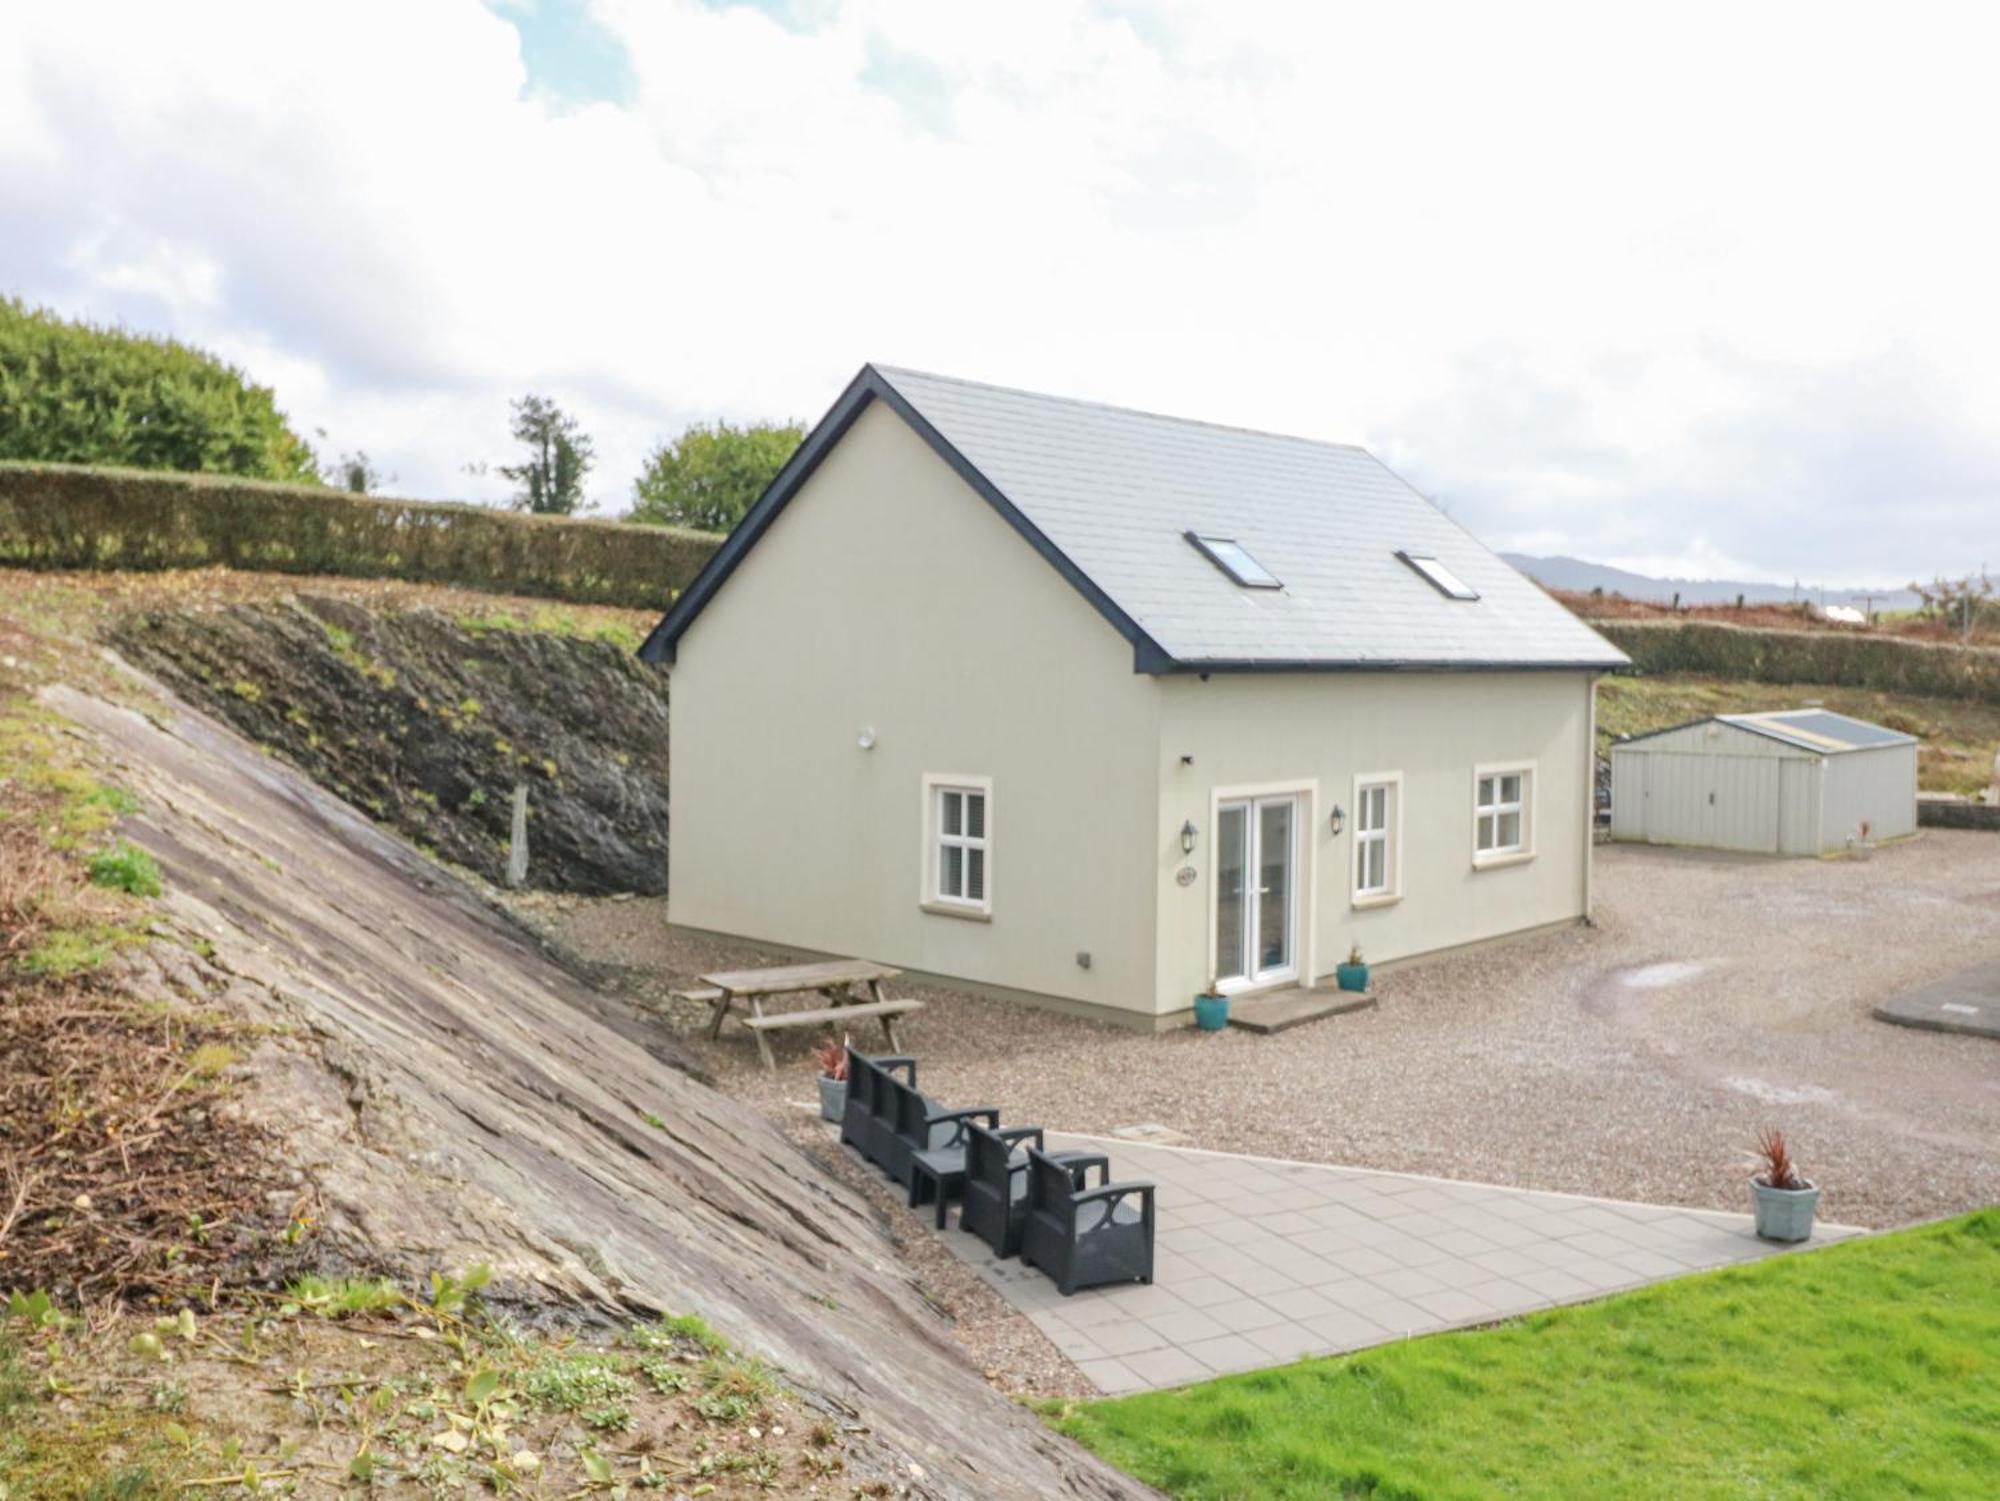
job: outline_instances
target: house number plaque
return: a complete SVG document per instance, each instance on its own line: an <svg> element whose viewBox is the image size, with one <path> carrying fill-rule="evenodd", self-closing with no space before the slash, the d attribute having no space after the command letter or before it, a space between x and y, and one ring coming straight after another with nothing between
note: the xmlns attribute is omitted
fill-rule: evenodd
<svg viewBox="0 0 2000 1501"><path fill-rule="evenodd" d="M1192 885L1196 878L1196 871L1192 866L1184 865L1177 870L1175 878L1179 886L1186 887Z"/></svg>

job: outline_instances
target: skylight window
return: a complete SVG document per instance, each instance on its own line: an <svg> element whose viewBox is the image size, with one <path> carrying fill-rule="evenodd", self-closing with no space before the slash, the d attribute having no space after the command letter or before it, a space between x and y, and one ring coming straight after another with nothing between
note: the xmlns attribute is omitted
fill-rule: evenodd
<svg viewBox="0 0 2000 1501"><path fill-rule="evenodd" d="M1233 539L1189 533L1186 538L1213 563L1239 585L1250 588L1269 589L1282 589L1281 581L1261 564L1238 542Z"/></svg>
<svg viewBox="0 0 2000 1501"><path fill-rule="evenodd" d="M1480 596L1434 556L1398 552L1397 556L1447 597L1456 600L1477 600Z"/></svg>

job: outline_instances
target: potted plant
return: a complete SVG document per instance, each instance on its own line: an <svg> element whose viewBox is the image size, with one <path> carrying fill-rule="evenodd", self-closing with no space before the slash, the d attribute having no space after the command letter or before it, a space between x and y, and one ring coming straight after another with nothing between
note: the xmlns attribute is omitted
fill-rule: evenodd
<svg viewBox="0 0 2000 1501"><path fill-rule="evenodd" d="M1229 1010L1228 997L1220 993L1217 979L1212 975L1204 992L1197 994L1194 1002L1197 1027L1202 1030L1219 1031L1227 1027Z"/></svg>
<svg viewBox="0 0 2000 1501"><path fill-rule="evenodd" d="M831 1122L840 1122L844 1116L848 1084L848 1061L846 1041L826 1037L819 1042L813 1055L819 1071L817 1080L822 1119Z"/></svg>
<svg viewBox="0 0 2000 1501"><path fill-rule="evenodd" d="M1761 1133L1755 1154L1761 1168L1752 1178L1756 1233L1762 1238L1780 1242L1803 1242L1810 1237L1820 1187L1799 1174L1782 1130L1771 1128Z"/></svg>
<svg viewBox="0 0 2000 1501"><path fill-rule="evenodd" d="M1343 991L1366 992L1369 980L1369 970L1358 943L1352 945L1346 962L1337 966L1336 975L1338 986Z"/></svg>
<svg viewBox="0 0 2000 1501"><path fill-rule="evenodd" d="M1874 846L1871 841L1872 829L1872 822L1866 818L1859 821L1856 834L1849 839L1848 843L1850 852L1854 858L1865 861L1872 856Z"/></svg>

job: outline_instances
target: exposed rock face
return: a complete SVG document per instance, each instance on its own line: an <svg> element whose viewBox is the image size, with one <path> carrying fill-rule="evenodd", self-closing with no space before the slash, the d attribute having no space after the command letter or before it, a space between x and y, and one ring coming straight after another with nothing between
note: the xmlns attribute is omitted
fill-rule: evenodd
<svg viewBox="0 0 2000 1501"><path fill-rule="evenodd" d="M230 1009L273 1025L250 1063L241 1109L277 1129L318 1199L314 1244L332 1261L391 1268L408 1277L488 1261L499 1274L494 1290L530 1311L696 1311L732 1340L777 1362L804 1398L865 1427L855 1457L913 1495L965 1499L1138 1497L1152 1494L1050 1432L969 1369L899 1265L885 1231L863 1202L817 1169L766 1120L673 1066L673 1045L562 969L460 882L222 726L191 710L165 724L63 687L46 701L103 745L145 807L125 831L161 861L170 920L211 943Z"/></svg>
<svg viewBox="0 0 2000 1501"><path fill-rule="evenodd" d="M112 643L181 694L283 756L321 784L444 858L496 881L505 873L514 785L530 789L528 885L579 893L665 892L667 872L667 677L612 643L525 630L469 630L435 610L373 611L343 600L306 596L293 602L133 615L117 624Z"/></svg>

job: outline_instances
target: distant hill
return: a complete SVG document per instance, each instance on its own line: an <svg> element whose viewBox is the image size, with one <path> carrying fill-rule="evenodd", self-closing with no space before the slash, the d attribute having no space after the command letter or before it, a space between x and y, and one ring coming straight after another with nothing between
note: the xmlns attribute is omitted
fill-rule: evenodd
<svg viewBox="0 0 2000 1501"><path fill-rule="evenodd" d="M1659 578L1565 556L1545 557L1503 553L1503 560L1546 587L1586 593L1597 588L1633 599L1669 603L1677 594L1683 604L1734 604L1740 596L1746 604L1784 603L1803 598L1822 604L1871 604L1876 611L1914 609L1919 603L1915 595L1903 588L1853 589L1729 580Z"/></svg>

